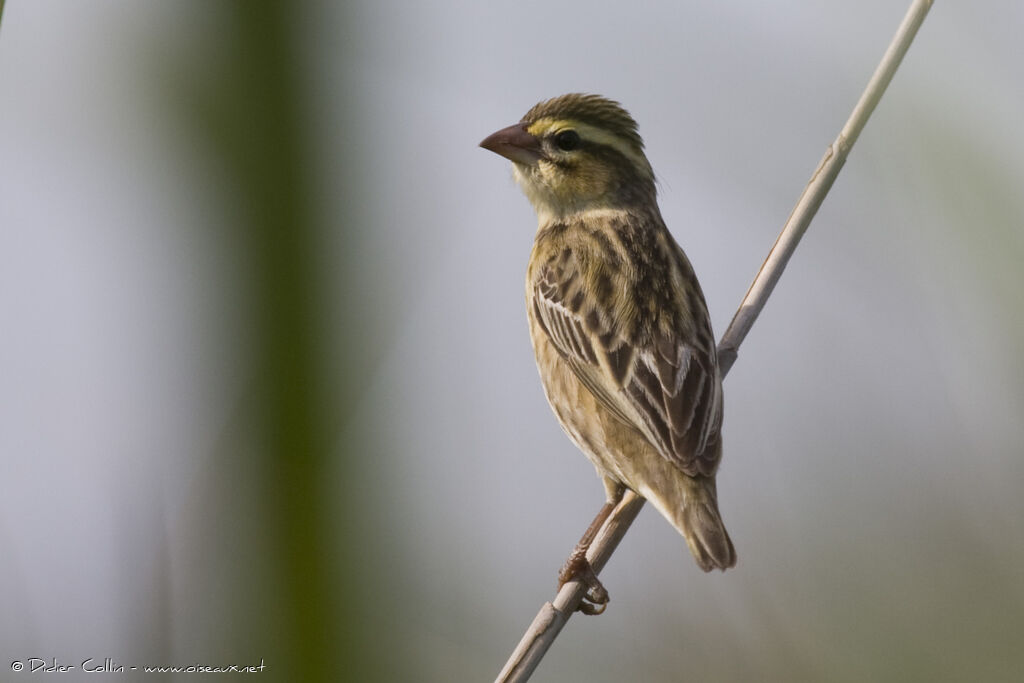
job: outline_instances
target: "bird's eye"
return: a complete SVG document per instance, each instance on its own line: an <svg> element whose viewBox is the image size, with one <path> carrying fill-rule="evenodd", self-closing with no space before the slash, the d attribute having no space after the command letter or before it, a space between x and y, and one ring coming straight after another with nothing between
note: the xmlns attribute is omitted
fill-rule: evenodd
<svg viewBox="0 0 1024 683"><path fill-rule="evenodd" d="M557 134L554 139L558 148L563 151L570 151L577 148L580 142L580 135L574 130L568 129L570 130L564 130Z"/></svg>

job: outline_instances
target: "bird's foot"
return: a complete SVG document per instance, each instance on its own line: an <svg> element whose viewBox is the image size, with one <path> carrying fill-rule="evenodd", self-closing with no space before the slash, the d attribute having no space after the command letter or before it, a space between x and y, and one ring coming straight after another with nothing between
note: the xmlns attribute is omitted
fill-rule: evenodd
<svg viewBox="0 0 1024 683"><path fill-rule="evenodd" d="M581 602L576 609L586 615L598 615L603 613L609 601L609 594L598 578L596 573L586 557L586 548L578 547L570 556L560 570L558 576L559 582L558 586L559 590L569 581L578 580L586 586L586 591Z"/></svg>

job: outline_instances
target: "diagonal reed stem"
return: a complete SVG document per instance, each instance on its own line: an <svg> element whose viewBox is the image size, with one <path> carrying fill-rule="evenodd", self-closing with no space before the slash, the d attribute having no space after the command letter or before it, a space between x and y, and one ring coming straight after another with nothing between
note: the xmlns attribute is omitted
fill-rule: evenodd
<svg viewBox="0 0 1024 683"><path fill-rule="evenodd" d="M933 0L914 0L849 118L836 139L829 147L793 209L780 234L752 283L718 346L719 363L723 378L737 359L738 349L766 303L796 247L838 175L850 151L885 91L931 7ZM554 600L543 605L496 679L496 683L521 683L527 681L583 598L586 588L581 581L570 581L563 585ZM600 572L609 559L644 504L644 499L629 491L609 517L586 554L595 572Z"/></svg>

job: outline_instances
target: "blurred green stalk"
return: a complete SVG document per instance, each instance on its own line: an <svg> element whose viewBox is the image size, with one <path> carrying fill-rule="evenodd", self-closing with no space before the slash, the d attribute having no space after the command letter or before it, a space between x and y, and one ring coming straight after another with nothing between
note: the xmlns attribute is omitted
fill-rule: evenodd
<svg viewBox="0 0 1024 683"><path fill-rule="evenodd" d="M233 0L220 7L227 19L219 48L203 73L188 74L188 88L195 99L188 123L205 133L204 142L229 181L231 207L239 212L229 240L242 259L242 286L253 316L249 335L236 335L250 345L237 350L252 359L253 391L242 423L258 435L255 453L243 448L217 454L229 472L253 471L258 477L255 519L245 519L241 507L229 504L218 512L263 540L270 551L255 568L228 557L228 569L241 578L252 576L272 594L251 595L252 587L232 597L234 611L246 617L226 639L266 653L269 670L288 681L337 681L339 659L344 657L336 587L342 580L337 553L336 514L327 502L339 469L330 465L329 382L322 344L324 299L315 259L319 227L313 186L311 126L304 81L301 21L309 10L305 3L271 0L255 3Z"/></svg>

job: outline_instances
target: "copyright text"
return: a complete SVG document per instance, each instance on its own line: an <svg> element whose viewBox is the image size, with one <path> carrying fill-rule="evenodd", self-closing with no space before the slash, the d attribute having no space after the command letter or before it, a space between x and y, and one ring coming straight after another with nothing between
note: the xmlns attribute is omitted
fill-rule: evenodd
<svg viewBox="0 0 1024 683"><path fill-rule="evenodd" d="M21 660L10 661L10 670L16 673L57 673L77 671L88 673L122 673L133 672L156 673L263 673L267 668L262 657L258 664L240 665L206 665L197 663L180 665L131 665L118 662L111 658L87 658L75 664L66 663L54 658L31 657Z"/></svg>

